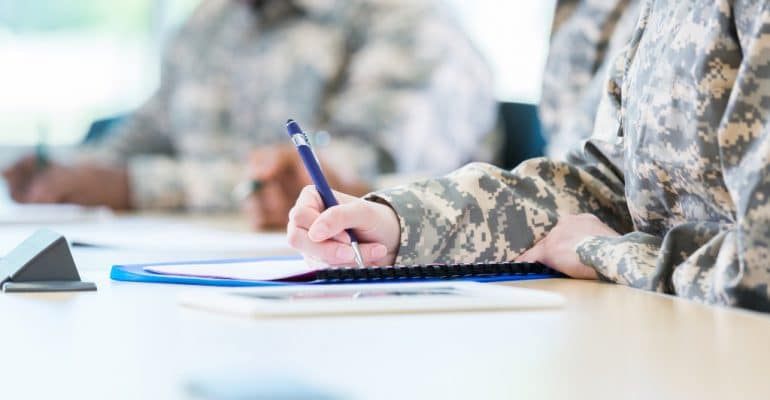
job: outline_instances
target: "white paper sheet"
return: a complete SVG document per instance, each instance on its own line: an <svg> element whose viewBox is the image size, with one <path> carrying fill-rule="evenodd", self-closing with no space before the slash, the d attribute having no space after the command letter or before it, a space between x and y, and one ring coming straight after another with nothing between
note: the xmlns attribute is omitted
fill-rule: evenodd
<svg viewBox="0 0 770 400"><path fill-rule="evenodd" d="M313 271L303 260L268 260L264 261L206 264L185 264L162 266L149 266L144 268L145 271L162 274L240 280L266 281L277 280Z"/></svg>

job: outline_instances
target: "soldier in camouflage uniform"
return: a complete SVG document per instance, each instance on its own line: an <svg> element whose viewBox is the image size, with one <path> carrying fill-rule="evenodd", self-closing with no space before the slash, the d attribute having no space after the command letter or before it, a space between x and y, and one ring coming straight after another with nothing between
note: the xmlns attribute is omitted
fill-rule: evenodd
<svg viewBox="0 0 770 400"><path fill-rule="evenodd" d="M593 137L564 162L543 158L528 160L510 172L476 162L447 176L369 195L368 201L340 195L342 205L323 212L314 190L305 190L290 214L289 241L309 258L332 264L350 263L352 257L340 229L357 228L366 258L372 264L404 264L438 262L541 261L574 277L594 278L658 292L673 294L702 302L770 311L770 267L766 266L770 247L770 3L761 1L708 1L644 0L630 41L612 62L602 102L597 111Z"/></svg>
<svg viewBox="0 0 770 400"><path fill-rule="evenodd" d="M18 201L105 203L117 208L217 210L228 210L238 206L231 195L234 187L250 173L263 180L263 193L279 196L263 203L286 207L269 213L285 225L287 212L302 187L309 182L295 152L265 146L288 144L283 127L286 118L295 118L306 126L330 132L334 137L324 149L327 173L337 177L335 186L353 191L383 172L443 174L481 156L477 151L484 135L491 131L495 112L490 70L449 15L432 0L207 0L200 6L169 45L164 58L161 86L157 93L105 142L80 152L79 163L100 166L89 171L52 168L43 176L33 176L32 171L7 171L12 192ZM262 148L251 160L250 172L247 163L252 149ZM428 143L440 132L442 141ZM117 173L104 166L119 165ZM340 176L349 170L354 176Z"/></svg>

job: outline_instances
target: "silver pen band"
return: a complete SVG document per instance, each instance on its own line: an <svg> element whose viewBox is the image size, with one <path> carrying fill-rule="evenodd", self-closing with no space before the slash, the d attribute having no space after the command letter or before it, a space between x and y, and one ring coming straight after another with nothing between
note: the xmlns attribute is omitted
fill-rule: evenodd
<svg viewBox="0 0 770 400"><path fill-rule="evenodd" d="M362 255L359 247L358 243L354 241L355 242L351 242L351 247L353 250L356 263L360 268L365 268Z"/></svg>

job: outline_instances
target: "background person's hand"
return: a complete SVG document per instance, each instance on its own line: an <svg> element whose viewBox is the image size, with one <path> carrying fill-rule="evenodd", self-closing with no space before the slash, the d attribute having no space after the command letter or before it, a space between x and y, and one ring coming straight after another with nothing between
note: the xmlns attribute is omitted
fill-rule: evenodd
<svg viewBox="0 0 770 400"><path fill-rule="evenodd" d="M34 158L27 157L2 173L8 182L12 198L16 201L22 203L67 203L91 206L104 205L119 210L131 209L130 198L130 183L128 173L124 168L92 165L87 164L68 167L56 164L50 164L44 169L38 170Z"/></svg>
<svg viewBox="0 0 770 400"><path fill-rule="evenodd" d="M283 227L287 224L289 211L303 187L313 184L294 146L285 145L261 148L251 153L249 160L249 178L261 182L261 189L248 196L244 203L243 207L254 229L275 228ZM321 157L324 173L332 188L358 196L368 193L369 189L367 185L359 181L348 179L343 179L341 174L334 170L332 164L324 163Z"/></svg>
<svg viewBox="0 0 770 400"><path fill-rule="evenodd" d="M586 279L597 279L597 275L594 269L583 264L577 255L576 248L586 238L595 236L610 237L616 237L620 235L592 214L581 214L577 215L562 216L548 234L531 248L519 256L515 261L520 262L540 262L573 278Z"/></svg>
<svg viewBox="0 0 770 400"><path fill-rule="evenodd" d="M397 215L391 208L385 205L368 201L335 191L335 196L340 204L325 211L322 200L314 186L307 186L302 190L296 203L289 213L289 222L287 228L288 240L291 246L300 251L310 263L319 263L329 265L354 265L354 255L349 243L349 238L344 229L353 229L358 239L365 265L393 265L398 250L400 238L400 227Z"/></svg>
<svg viewBox="0 0 770 400"><path fill-rule="evenodd" d="M30 155L22 158L1 172L6 181L10 196L15 202L24 202L29 185L32 182L39 171L36 156Z"/></svg>

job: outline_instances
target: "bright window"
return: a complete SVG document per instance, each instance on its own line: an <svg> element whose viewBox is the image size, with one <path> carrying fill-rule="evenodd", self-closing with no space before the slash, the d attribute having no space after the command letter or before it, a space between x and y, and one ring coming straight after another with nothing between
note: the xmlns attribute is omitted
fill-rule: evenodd
<svg viewBox="0 0 770 400"><path fill-rule="evenodd" d="M496 96L501 100L533 103L537 103L540 98L542 75L548 48L551 23L556 0L538 0L534 1L520 0L448 0L455 7L458 19L491 65L496 79Z"/></svg>
<svg viewBox="0 0 770 400"><path fill-rule="evenodd" d="M5 145L29 145L43 139L52 144L70 144L79 141L92 120L135 108L150 94L157 84L157 70L159 50L168 31L187 15L199 0L0 0L0 95L0 142Z"/></svg>

